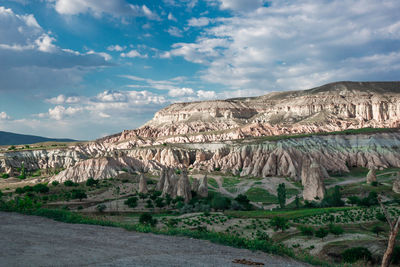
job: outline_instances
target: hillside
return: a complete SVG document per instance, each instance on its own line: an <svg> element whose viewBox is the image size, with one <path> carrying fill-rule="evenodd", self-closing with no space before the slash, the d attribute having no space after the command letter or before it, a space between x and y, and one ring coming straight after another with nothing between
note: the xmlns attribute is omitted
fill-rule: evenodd
<svg viewBox="0 0 400 267"><path fill-rule="evenodd" d="M258 97L240 98L223 100L203 101L184 103L175 103L157 112L154 118L138 129L126 131L98 140L107 143L120 143L129 140L133 146L139 146L146 143L145 139L151 139L151 143L180 143L233 140L251 137L339 131L369 127L376 128L395 128L400 126L400 82L337 82L306 90L275 92Z"/></svg>
<svg viewBox="0 0 400 267"><path fill-rule="evenodd" d="M49 138L37 136L20 134L8 132L0 131L0 145L11 145L30 144L42 142L56 141L57 142L72 142L76 140L68 139Z"/></svg>

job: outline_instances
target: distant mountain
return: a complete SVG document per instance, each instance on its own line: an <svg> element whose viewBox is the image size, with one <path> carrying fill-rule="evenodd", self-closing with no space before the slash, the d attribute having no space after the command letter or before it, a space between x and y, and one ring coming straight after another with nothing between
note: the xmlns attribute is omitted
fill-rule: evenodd
<svg viewBox="0 0 400 267"><path fill-rule="evenodd" d="M49 138L31 135L18 134L9 132L0 131L0 145L11 145L30 144L42 142L47 142L51 141L60 142L72 142L77 140L68 139L65 139Z"/></svg>

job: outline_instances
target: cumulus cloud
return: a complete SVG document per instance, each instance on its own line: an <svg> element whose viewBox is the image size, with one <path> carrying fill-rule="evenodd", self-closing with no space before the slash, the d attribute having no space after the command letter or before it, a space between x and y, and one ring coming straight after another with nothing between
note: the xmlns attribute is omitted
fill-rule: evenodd
<svg viewBox="0 0 400 267"><path fill-rule="evenodd" d="M53 6L58 13L64 15L75 15L80 14L87 13L91 14L96 17L100 17L105 14L108 14L114 17L143 16L147 17L150 19L159 19L158 15L150 10L146 5L135 5L131 4L124 0L115 0L111 1L107 0L46 0L54 5Z"/></svg>
<svg viewBox="0 0 400 267"><path fill-rule="evenodd" d="M118 45L112 45L107 47L107 50L111 51L115 51L120 52L125 50L126 48L126 46L121 46L117 44Z"/></svg>
<svg viewBox="0 0 400 267"><path fill-rule="evenodd" d="M10 119L10 116L5 112L0 112L0 120L6 120Z"/></svg>
<svg viewBox="0 0 400 267"><path fill-rule="evenodd" d="M142 58L146 58L149 56L146 54L142 54L137 51L137 50L132 50L126 53L121 53L121 57L133 58L137 57Z"/></svg>
<svg viewBox="0 0 400 267"><path fill-rule="evenodd" d="M177 20L173 15L171 12L168 14L168 18L167 16L168 20L169 20L177 22Z"/></svg>
<svg viewBox="0 0 400 267"><path fill-rule="evenodd" d="M176 27L175 26L171 26L167 31L171 36L179 37L183 37L183 31Z"/></svg>
<svg viewBox="0 0 400 267"><path fill-rule="evenodd" d="M210 19L206 17L202 17L198 18L192 18L188 21L188 25L194 27L202 27L206 26L210 23Z"/></svg>
<svg viewBox="0 0 400 267"><path fill-rule="evenodd" d="M176 97L189 96L194 94L194 93L193 89L189 88L174 88L169 90L168 95L172 97Z"/></svg>
<svg viewBox="0 0 400 267"><path fill-rule="evenodd" d="M232 89L271 90L308 88L336 80L363 80L398 79L398 67L400 62L396 57L400 40L400 17L396 14L400 7L400 2L392 0L377 2L372 0L358 1L269 1L268 6L264 6L264 1L219 0L221 9L242 10L239 15L216 19L218 25L204 29L203 34L194 42L173 44L171 50L160 55L164 57L181 56L188 61L204 65L205 69L199 73L204 81L222 84ZM390 60L391 64L382 64L379 60ZM252 7L246 8L244 4Z"/></svg>
<svg viewBox="0 0 400 267"><path fill-rule="evenodd" d="M23 15L17 14L12 10L0 6L0 56L1 60L0 69L0 90L49 89L55 86L71 85L81 81L83 75L89 70L87 68L110 65L105 61L111 58L104 53L97 53L93 51L84 54L68 49L62 49L56 45L56 39L50 32L46 32L38 23L32 14Z"/></svg>

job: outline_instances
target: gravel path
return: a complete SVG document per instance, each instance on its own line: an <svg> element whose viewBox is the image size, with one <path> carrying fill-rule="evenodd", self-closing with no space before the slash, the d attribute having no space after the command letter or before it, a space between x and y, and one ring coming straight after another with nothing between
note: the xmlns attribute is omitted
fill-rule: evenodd
<svg viewBox="0 0 400 267"><path fill-rule="evenodd" d="M130 232L123 229L90 225L70 224L63 223L40 217L0 212L0 266L240 266L244 265L232 263L233 260L243 258L256 262L261 262L268 266L309 266L290 259L259 252L253 252L243 249L238 249L215 244L206 241L180 237Z"/></svg>

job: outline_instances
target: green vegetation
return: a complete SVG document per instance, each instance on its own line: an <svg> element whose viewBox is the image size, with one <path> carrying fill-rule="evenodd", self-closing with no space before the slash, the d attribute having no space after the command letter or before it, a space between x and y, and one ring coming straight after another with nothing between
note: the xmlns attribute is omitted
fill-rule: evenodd
<svg viewBox="0 0 400 267"><path fill-rule="evenodd" d="M289 224L287 219L282 217L273 217L271 221L270 222L271 226L275 227L275 230L281 230L283 232L287 229L289 228Z"/></svg>
<svg viewBox="0 0 400 267"><path fill-rule="evenodd" d="M279 204L282 209L285 208L286 202L286 190L285 185L286 184L283 183L279 184L277 191L278 196L278 200Z"/></svg>
<svg viewBox="0 0 400 267"><path fill-rule="evenodd" d="M59 184L59 182L57 181L52 181L51 185L52 184L54 186L60 185Z"/></svg>
<svg viewBox="0 0 400 267"><path fill-rule="evenodd" d="M362 247L355 247L345 250L342 254L342 256L344 261L349 263L353 263L360 260L368 261L371 260L372 256L370 251L366 248Z"/></svg>
<svg viewBox="0 0 400 267"><path fill-rule="evenodd" d="M123 203L125 204L129 207L131 208L135 208L137 205L138 198L136 197L130 197Z"/></svg>
<svg viewBox="0 0 400 267"><path fill-rule="evenodd" d="M208 178L208 184L215 188L219 188L218 184L215 179L211 178Z"/></svg>
<svg viewBox="0 0 400 267"><path fill-rule="evenodd" d="M2 175L1 173L1 178L6 179L10 177L11 176L7 173L3 173Z"/></svg>
<svg viewBox="0 0 400 267"><path fill-rule="evenodd" d="M277 197L271 194L266 190L261 188L255 187L253 187L249 189L245 194L249 199L250 201L255 202L269 203L274 204L278 203L278 201Z"/></svg>
<svg viewBox="0 0 400 267"><path fill-rule="evenodd" d="M327 236L329 232L328 231L328 230L322 227L320 228L315 232L315 236L318 237L322 239Z"/></svg>
<svg viewBox="0 0 400 267"><path fill-rule="evenodd" d="M89 178L86 182L86 186L93 186L98 184L99 182L99 181L92 178Z"/></svg>
<svg viewBox="0 0 400 267"><path fill-rule="evenodd" d="M153 218L151 214L147 213L145 213L141 215L139 219L140 224L148 225L154 227L157 223L157 219Z"/></svg>
<svg viewBox="0 0 400 267"><path fill-rule="evenodd" d="M67 187L71 187L80 185L77 183L72 182L74 181L68 180L64 182L64 185Z"/></svg>

